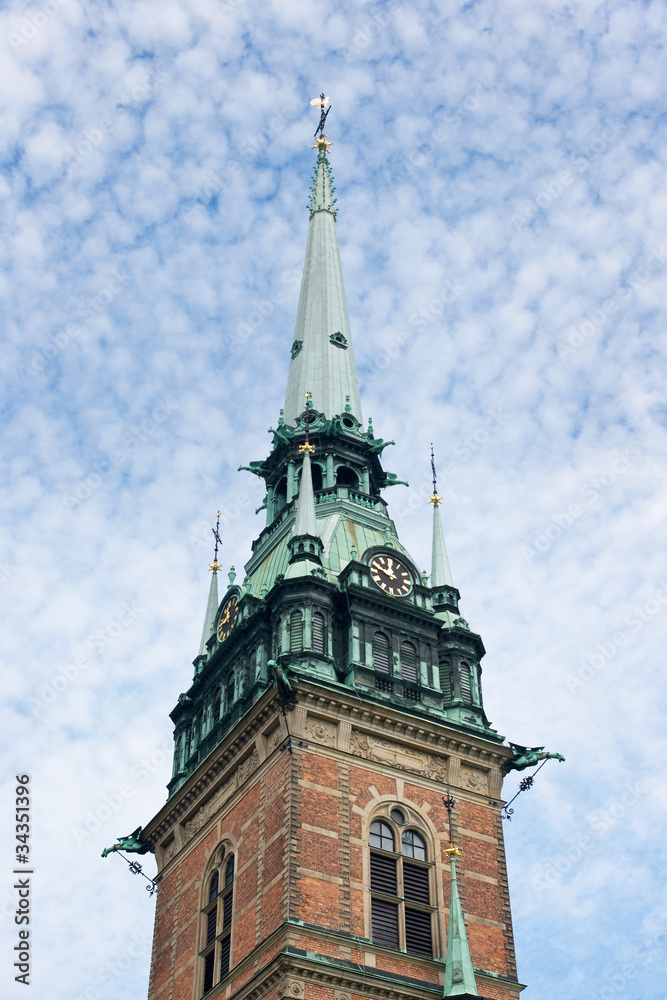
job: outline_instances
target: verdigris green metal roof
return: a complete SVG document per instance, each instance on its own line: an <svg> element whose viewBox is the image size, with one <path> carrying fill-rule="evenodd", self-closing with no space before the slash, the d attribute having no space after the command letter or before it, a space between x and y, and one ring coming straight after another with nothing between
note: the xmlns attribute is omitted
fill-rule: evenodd
<svg viewBox="0 0 667 1000"><path fill-rule="evenodd" d="M333 193L329 163L325 152L319 152L311 200L311 211L305 261L302 279L284 412L285 421L292 424L303 410L306 392L312 393L312 406L329 418L345 412L348 396L350 412L361 422L362 415L337 235Z"/></svg>
<svg viewBox="0 0 667 1000"><path fill-rule="evenodd" d="M393 531L387 540L387 528L391 522L386 518L375 517L371 513L367 518L356 516L356 512L350 510L351 502L338 501L328 506L336 509L317 512L317 532L323 543L322 566L329 581L335 584L339 573L352 559L353 550L358 560L368 548L389 545L402 554L414 564L414 560L401 544ZM281 526L274 543L258 562L254 557L247 565L248 574L245 584L255 596L259 597L271 590L279 575L286 575L289 565L290 554L288 545L291 538L294 518L290 518Z"/></svg>

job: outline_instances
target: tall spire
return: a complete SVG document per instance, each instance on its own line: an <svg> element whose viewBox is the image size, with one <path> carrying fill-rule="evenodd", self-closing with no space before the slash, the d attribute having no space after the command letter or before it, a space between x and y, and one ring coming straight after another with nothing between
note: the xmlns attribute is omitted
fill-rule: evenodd
<svg viewBox="0 0 667 1000"><path fill-rule="evenodd" d="M433 493L429 500L433 505L433 528L431 582L431 588L446 586L454 587L446 549L439 508L442 499L437 493L437 481L434 458L434 447L431 443L431 464L433 480Z"/></svg>
<svg viewBox="0 0 667 1000"><path fill-rule="evenodd" d="M320 136L315 143L318 153L311 196L309 229L285 403L285 422L294 423L302 410L302 403L306 389L311 390L314 408L329 418L345 412L347 395L352 415L361 422L362 415L337 235L334 190L327 152L330 145L325 134Z"/></svg>
<svg viewBox="0 0 667 1000"><path fill-rule="evenodd" d="M460 854L459 849L453 845L445 850L450 857L451 873L451 891L448 936L445 971L444 997L455 997L466 998L478 996L477 988L472 964L464 919L458 891L456 868L456 856Z"/></svg>
<svg viewBox="0 0 667 1000"><path fill-rule="evenodd" d="M197 662L200 657L205 657L207 650L207 643L212 633L219 602L218 591L217 573L220 568L217 560L219 547L222 543L219 530L221 513L217 511L216 527L211 529L215 539L214 556L213 563L208 567L212 571L212 575L205 617Z"/></svg>
<svg viewBox="0 0 667 1000"><path fill-rule="evenodd" d="M314 450L313 445L307 445L309 450L304 450L304 454L299 495L297 503L297 512L293 532L294 537L305 535L314 536L318 535L315 510L310 453L310 449ZM307 447L303 445L299 449Z"/></svg>
<svg viewBox="0 0 667 1000"><path fill-rule="evenodd" d="M290 565L286 576L305 575L320 564L323 550L323 544L319 535L316 518L310 455L315 452L314 446L310 444L307 432L305 443L299 445L299 453L303 455L303 462L300 487L297 505L297 511L291 540L289 544L290 554ZM306 409L310 406L310 393L306 393Z"/></svg>
<svg viewBox="0 0 667 1000"><path fill-rule="evenodd" d="M207 651L206 645L212 633L219 602L218 596L217 569L209 568L213 569L204 623L198 656L205 656Z"/></svg>
<svg viewBox="0 0 667 1000"><path fill-rule="evenodd" d="M442 799L449 816L449 829L450 847L444 850L450 859L451 880L450 885L450 901L447 948L445 970L444 997L458 997L462 1000L470 1000L478 994L470 953L465 924L459 896L456 869L456 857L462 853L453 843L452 826L452 812L456 802L449 792Z"/></svg>

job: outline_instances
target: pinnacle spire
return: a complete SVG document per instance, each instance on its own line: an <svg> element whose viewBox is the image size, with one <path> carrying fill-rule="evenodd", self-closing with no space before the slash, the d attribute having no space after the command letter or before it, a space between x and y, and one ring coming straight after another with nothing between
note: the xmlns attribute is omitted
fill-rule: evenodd
<svg viewBox="0 0 667 1000"><path fill-rule="evenodd" d="M459 896L456 871L456 856L461 853L457 847L451 846L445 852L449 854L451 869L451 890L447 950L446 956L444 997L458 997L465 998L478 996L463 914Z"/></svg>
<svg viewBox="0 0 667 1000"><path fill-rule="evenodd" d="M443 803L448 813L450 847L444 850L450 859L451 872L449 920L445 972L444 997L458 997L462 1000L468 1000L478 995L467 937L467 933L458 891L456 868L456 857L461 855L460 849L453 844L452 812L456 803L449 790L443 798Z"/></svg>
<svg viewBox="0 0 667 1000"><path fill-rule="evenodd" d="M204 623L198 656L206 656L206 645L212 633L219 602L218 597L218 588L217 573L218 565L216 561L210 568L213 570L212 575Z"/></svg>
<svg viewBox="0 0 667 1000"><path fill-rule="evenodd" d="M208 567L212 572L210 588L200 646L197 660L201 657L206 655L206 645L212 633L218 606L218 590L217 573L220 568L218 561L219 548L222 543L220 535L220 520L221 514L219 510L216 515L216 527L211 529L215 540L213 563Z"/></svg>
<svg viewBox="0 0 667 1000"><path fill-rule="evenodd" d="M317 537L318 533L315 510L310 454L310 450L314 450L312 446L307 443L299 447L304 449L304 454L300 488L297 504L297 512L293 532L294 537L305 535Z"/></svg>
<svg viewBox="0 0 667 1000"><path fill-rule="evenodd" d="M430 446L431 456L431 463L433 482L433 493L429 500L433 505L433 528L432 551L431 588L446 586L454 587L446 549L439 508L442 499L437 493L437 480L434 456L434 447L432 442Z"/></svg>
<svg viewBox="0 0 667 1000"><path fill-rule="evenodd" d="M327 150L332 145L323 134L314 143L318 151L310 203L310 221L285 403L285 422L294 424L303 409L302 403L306 390L311 389L314 408L329 418L345 412L346 396L350 397L350 413L361 422L362 415L337 235L334 190ZM315 101L322 106L321 99Z"/></svg>
<svg viewBox="0 0 667 1000"><path fill-rule="evenodd" d="M431 588L446 586L454 587L447 554L439 507L438 503L434 503L433 520L432 558L431 579Z"/></svg>

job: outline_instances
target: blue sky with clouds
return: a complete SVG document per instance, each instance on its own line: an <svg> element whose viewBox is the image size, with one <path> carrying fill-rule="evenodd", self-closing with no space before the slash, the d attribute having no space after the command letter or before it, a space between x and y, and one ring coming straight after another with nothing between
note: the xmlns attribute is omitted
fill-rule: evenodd
<svg viewBox="0 0 667 1000"><path fill-rule="evenodd" d="M261 527L259 483L236 467L265 456L283 398L306 237L313 115L307 101L324 89L334 104L328 127L339 208L338 227L364 410L380 436L397 440L385 464L412 485L387 491L401 539L426 569L430 555L428 443L436 442L447 543L464 614L485 641L485 702L494 724L514 742L546 745L567 755L567 764L548 763L506 827L519 976L541 1000L659 1000L666 949L664 828L665 466L665 277L667 273L664 94L667 12L661 3L487 0L462 4L146 0L86 5L75 0L6 4L0 15L0 86L4 111L0 211L4 470L0 562L4 696L0 710L3 814L13 805L13 773L30 771L34 792L34 997L141 1000L146 994L154 904L118 858L99 859L101 848L149 819L164 801L171 743L170 709L190 681L206 603L211 522L223 511L223 562L240 570ZM24 995L12 981L12 831L2 822L0 911L3 996Z"/></svg>

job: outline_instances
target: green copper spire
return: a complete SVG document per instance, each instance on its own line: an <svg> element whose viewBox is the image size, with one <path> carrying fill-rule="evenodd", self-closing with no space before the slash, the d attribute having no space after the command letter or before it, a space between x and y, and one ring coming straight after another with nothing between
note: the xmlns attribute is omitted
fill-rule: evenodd
<svg viewBox="0 0 667 1000"><path fill-rule="evenodd" d="M297 502L297 512L293 530L293 536L309 535L317 537L319 533L317 526L314 499L310 453L314 448L308 444L302 446L304 453L299 495Z"/></svg>
<svg viewBox="0 0 667 1000"><path fill-rule="evenodd" d="M217 571L220 567L215 560L214 563L209 567L212 571L212 575L205 617L199 651L198 657L205 656L207 651L206 645L212 634L219 602L218 591Z"/></svg>
<svg viewBox="0 0 667 1000"><path fill-rule="evenodd" d="M458 892L455 857L461 853L457 847L451 845L446 851L450 858L451 872L451 890L445 974L444 997L457 997L466 998L478 996L462 910Z"/></svg>
<svg viewBox="0 0 667 1000"><path fill-rule="evenodd" d="M434 503L433 520L432 558L431 579L431 587L453 586L452 578L447 554L439 509L440 499L436 501L432 496L430 502Z"/></svg>
<svg viewBox="0 0 667 1000"><path fill-rule="evenodd" d="M442 527L439 509L442 499L437 492L437 478L434 455L434 447L431 442L430 449L431 455L430 459L432 472L433 492L428 501L434 505L432 551L431 588L453 585Z"/></svg>
<svg viewBox="0 0 667 1000"><path fill-rule="evenodd" d="M361 422L362 415L337 235L334 191L327 154L328 143L324 135L316 141L318 154L311 198L309 230L284 410L285 421L292 425L303 410L303 399L307 390L311 390L313 408L329 418L346 412L346 397L349 396L349 412Z"/></svg>

